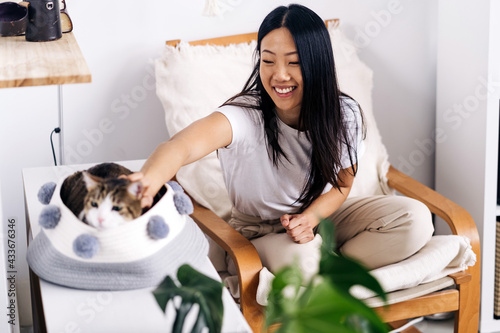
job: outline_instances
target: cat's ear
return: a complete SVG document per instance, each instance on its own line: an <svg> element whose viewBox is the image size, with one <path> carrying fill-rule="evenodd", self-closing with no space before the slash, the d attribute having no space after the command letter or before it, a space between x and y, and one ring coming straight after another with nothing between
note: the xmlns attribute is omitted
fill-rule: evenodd
<svg viewBox="0 0 500 333"><path fill-rule="evenodd" d="M85 171L82 171L82 175L84 182L86 185L87 190L91 190L90 189L95 187L102 179L89 173Z"/></svg>
<svg viewBox="0 0 500 333"><path fill-rule="evenodd" d="M132 195L138 199L141 199L144 191L144 187L142 183L139 181L135 181L137 182L131 182L128 186L128 190Z"/></svg>

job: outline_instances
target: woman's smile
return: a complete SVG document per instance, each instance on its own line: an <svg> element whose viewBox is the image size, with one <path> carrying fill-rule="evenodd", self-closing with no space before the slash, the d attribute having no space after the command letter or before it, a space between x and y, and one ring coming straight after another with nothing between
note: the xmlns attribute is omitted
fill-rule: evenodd
<svg viewBox="0 0 500 333"><path fill-rule="evenodd" d="M281 97L285 97L289 96L292 91L296 89L296 87L295 86L282 88L277 86L273 88L275 89L275 90L280 96Z"/></svg>

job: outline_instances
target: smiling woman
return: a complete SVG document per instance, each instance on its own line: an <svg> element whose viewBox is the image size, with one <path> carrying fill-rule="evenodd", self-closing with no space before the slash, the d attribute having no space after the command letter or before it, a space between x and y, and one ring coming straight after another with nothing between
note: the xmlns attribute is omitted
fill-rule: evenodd
<svg viewBox="0 0 500 333"><path fill-rule="evenodd" d="M356 101L339 90L330 35L322 19L306 7L299 5L279 6L266 16L258 30L253 69L241 92L230 98L212 113L188 126L160 145L147 160L140 174L131 175L135 180L142 179L145 185L144 204L149 204L160 185L172 178L182 166L192 163L217 149L224 180L232 205L230 225L253 243L265 267L273 273L297 259L305 279L314 275L318 268L321 237L315 232L321 218L326 218L336 225L336 234L340 252L355 258L370 268L376 268L399 261L412 255L430 239L433 230L430 212L423 204L411 199L391 196L348 197L356 174L358 161L364 151L364 122L361 109ZM234 264L227 267L230 274L235 275Z"/></svg>
<svg viewBox="0 0 500 333"><path fill-rule="evenodd" d="M280 121L304 134L307 142L299 143L300 149L293 152L307 149L306 158L295 164L304 166L299 173L301 181L295 184L299 188L298 193L290 193L289 198L296 198L289 205L300 203L303 211L326 190L330 189L330 184L338 190L351 182L357 171L357 154L362 153L363 147L362 138L364 138L362 113L356 102L341 93L337 84L331 40L327 29L322 19L306 7L298 5L276 7L264 20L258 30L256 51L259 56L250 79L241 93L229 100L225 105L231 105L254 108L262 116L267 144L272 152L272 162L277 168L280 158L289 159L280 142L278 125ZM324 218L333 212L330 208L317 213ZM319 222L315 213L308 217L315 226ZM256 97L260 100L249 103L243 101L249 97ZM342 177L338 177L342 169L346 169Z"/></svg>

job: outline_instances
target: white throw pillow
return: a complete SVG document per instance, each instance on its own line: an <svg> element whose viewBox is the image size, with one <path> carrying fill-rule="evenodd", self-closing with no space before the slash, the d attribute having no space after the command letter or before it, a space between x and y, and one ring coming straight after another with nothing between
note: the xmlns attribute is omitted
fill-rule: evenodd
<svg viewBox="0 0 500 333"><path fill-rule="evenodd" d="M255 43L225 46L192 46L182 41L177 47L166 46L162 56L156 62L157 94L163 105L165 112L166 126L171 136L187 126L194 121L211 113L229 98L241 91L253 68ZM353 97L362 106L367 127L366 150L359 162L359 171L351 191L351 196L360 195L385 194L390 192L385 178L389 165L387 153L380 136L372 113L372 71L358 58L354 44L346 38L338 26L330 26L329 30L331 35L339 83L342 91ZM229 217L231 206L216 154L212 153L201 160L184 167L177 174L178 181L193 198L225 219Z"/></svg>
<svg viewBox="0 0 500 333"><path fill-rule="evenodd" d="M372 93L373 83L373 72L367 65L360 60L357 54L357 50L354 43L346 37L339 27L331 25L329 31L331 36L337 75L337 79L341 90L356 100L362 108L367 132L365 142L365 152L358 162L359 168L350 193L349 197L358 196L389 194L394 194L393 190L388 186L386 175L389 167L388 154L386 149L383 143L373 113Z"/></svg>

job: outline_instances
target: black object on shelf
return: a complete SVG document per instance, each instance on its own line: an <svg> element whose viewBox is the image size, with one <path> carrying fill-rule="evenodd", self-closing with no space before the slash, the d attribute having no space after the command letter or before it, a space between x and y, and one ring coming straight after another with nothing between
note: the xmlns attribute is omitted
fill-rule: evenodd
<svg viewBox="0 0 500 333"><path fill-rule="evenodd" d="M26 40L36 42L57 40L62 37L61 21L60 17L59 0L29 0L28 15L28 23L26 31Z"/></svg>
<svg viewBox="0 0 500 333"><path fill-rule="evenodd" d="M0 37L4 37L17 36L25 33L28 17L27 11L28 12L27 8L16 3L12 2L5 2L0 4Z"/></svg>

